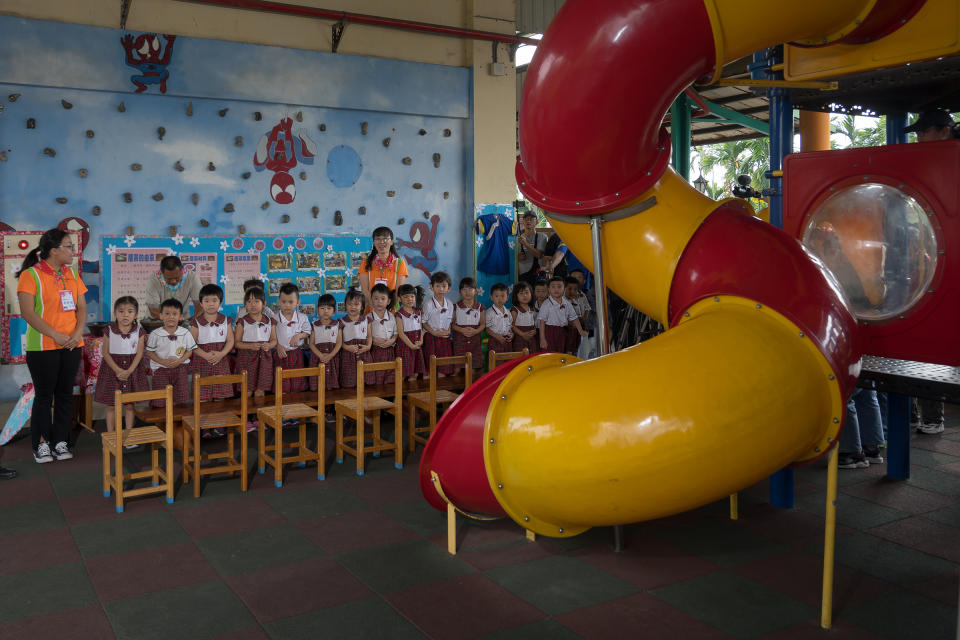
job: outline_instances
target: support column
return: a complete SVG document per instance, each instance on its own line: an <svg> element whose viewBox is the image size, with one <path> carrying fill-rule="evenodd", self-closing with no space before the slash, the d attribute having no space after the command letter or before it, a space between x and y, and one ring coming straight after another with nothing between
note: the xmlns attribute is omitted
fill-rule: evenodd
<svg viewBox="0 0 960 640"><path fill-rule="evenodd" d="M801 152L830 150L830 113L823 112L800 110L799 115L799 124Z"/></svg>
<svg viewBox="0 0 960 640"><path fill-rule="evenodd" d="M887 114L886 123L886 144L890 145L895 144L903 144L907 142L907 134L903 131L907 124L907 114L902 112L896 112Z"/></svg>
<svg viewBox="0 0 960 640"><path fill-rule="evenodd" d="M691 117L689 97L682 92L675 100L671 107L671 129L672 163L675 171L689 182L690 172Z"/></svg>

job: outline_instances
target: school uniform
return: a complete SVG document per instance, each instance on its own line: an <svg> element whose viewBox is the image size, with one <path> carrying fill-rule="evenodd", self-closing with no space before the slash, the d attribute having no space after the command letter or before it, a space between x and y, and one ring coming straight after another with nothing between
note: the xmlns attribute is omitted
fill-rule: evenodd
<svg viewBox="0 0 960 640"><path fill-rule="evenodd" d="M342 388L357 387L357 361L370 362L370 351L360 354L353 353L341 348L338 355L340 360L339 367L339 381ZM339 320L339 326L342 336L342 345L354 345L358 346L366 344L369 331L369 325L366 316L361 316L357 321L353 321L346 317Z"/></svg>
<svg viewBox="0 0 960 640"><path fill-rule="evenodd" d="M534 335L530 338L524 338L515 332L512 343L512 347L513 351L521 351L526 347L531 355L540 351L537 321L538 312L535 308L531 307L524 311L517 305L512 308L515 313L514 324L515 329L526 331L534 331Z"/></svg>
<svg viewBox="0 0 960 640"><path fill-rule="evenodd" d="M331 320L330 324L325 325L318 319L312 323L312 340L318 351L325 354L333 352L336 347L337 340L340 333L340 325L338 320ZM325 365L325 389L339 389L339 357L334 356ZM317 367L321 363L318 357L311 352L310 367ZM311 392L317 390L317 378L311 378L309 384Z"/></svg>
<svg viewBox="0 0 960 640"><path fill-rule="evenodd" d="M449 330L453 320L453 305L445 298L439 302L432 296L423 303L421 319L422 323L429 326L435 330ZM452 342L450 338L441 338L427 332L424 338L423 352L425 362L429 362L430 356L445 357L452 355ZM454 368L451 364L438 367L438 373L447 374L453 374Z"/></svg>
<svg viewBox="0 0 960 640"><path fill-rule="evenodd" d="M268 351L237 348L236 372L243 370L247 372L247 385L248 391L268 391L272 389L274 380L273 359L273 353ZM272 328L275 322L263 315L260 321L255 321L249 315L245 315L237 322L242 329L240 342L253 344L269 342Z"/></svg>
<svg viewBox="0 0 960 640"><path fill-rule="evenodd" d="M274 321L278 319L277 314L268 306L264 305L262 311L262 315L268 319ZM247 311L245 307L241 305L239 308L237 315L237 321L238 321L247 315Z"/></svg>
<svg viewBox="0 0 960 640"><path fill-rule="evenodd" d="M389 340L397 335L397 326L395 314L387 310L382 318L377 316L375 311L371 311L367 316L369 329L374 339ZM376 363L396 360L396 345L387 348L379 347L374 342L370 352L370 362ZM389 384L394 382L395 376L394 371L377 371L365 374L365 384Z"/></svg>
<svg viewBox="0 0 960 640"><path fill-rule="evenodd" d="M193 318L190 322L190 326L197 329L197 336L196 341L198 349L208 352L219 352L223 350L226 344L228 332L233 331L230 319L220 312L213 321L207 321L202 314ZM192 367L193 375L203 377L225 375L231 375L229 354L214 365L199 357L193 357ZM205 401L215 398L228 398L234 395L233 385L225 384L223 385L210 385L201 387L201 401Z"/></svg>
<svg viewBox="0 0 960 640"><path fill-rule="evenodd" d="M485 310L485 325L489 335L488 346L488 351L494 351L500 353L506 352L512 350L512 340L506 341L500 341L488 332L492 332L501 335L505 335L511 333L513 324L510 310L504 308L498 309L495 305Z"/></svg>
<svg viewBox="0 0 960 640"><path fill-rule="evenodd" d="M482 368L483 364L481 352L482 336L478 334L468 337L458 332L453 332L453 355L462 355L468 352L472 353L472 368ZM459 302L454 307L454 316L453 323L460 327L477 328L480 324L480 319L485 310L482 304L475 301L473 305L468 307Z"/></svg>
<svg viewBox="0 0 960 640"><path fill-rule="evenodd" d="M141 362L125 381L120 381L113 369L104 363L101 366L94 393L94 400L109 406L114 406L115 397L114 393L118 390L125 393L149 390L144 362L148 358L144 355ZM109 326L104 340L107 342L108 352L119 368L128 370L136 355L141 337L146 336L147 332L135 321L129 333L121 333L117 323L113 322Z"/></svg>
<svg viewBox="0 0 960 640"><path fill-rule="evenodd" d="M567 299L562 297L559 303L551 297L543 302L538 315L538 323L545 322L545 337L547 344L546 351L562 353L566 353L566 330L570 322L577 319L576 311Z"/></svg>
<svg viewBox="0 0 960 640"><path fill-rule="evenodd" d="M277 344L284 347L286 351L286 357L281 358L278 352L274 349L274 367L279 366L285 369L296 369L304 367L304 357L301 349L302 341L295 347L290 347L290 341L293 336L299 333L311 334L310 322L306 315L295 309L291 318L284 317L282 313L278 314L276 322ZM305 391L309 382L303 378L288 378L283 381L283 393Z"/></svg>
<svg viewBox="0 0 960 640"><path fill-rule="evenodd" d="M164 327L159 327L150 333L145 350L154 352L159 358L165 359L182 357L186 352L196 349L197 345L191 333L184 327L178 326L174 333L170 334ZM189 402L190 398L189 377L190 365L190 358L186 358L179 366L172 368L166 367L150 359L149 365L152 373L154 390L162 389L169 385L173 385L173 404L184 404ZM164 407L164 400L153 400L150 405L154 407Z"/></svg>
<svg viewBox="0 0 960 640"><path fill-rule="evenodd" d="M424 356L423 344L420 349L413 350L402 341L398 339L396 346L397 356L401 357L403 362L403 376L407 377L425 373L427 369ZM416 309L409 313L402 309L395 314L401 319L403 333L414 345L418 342L423 334L420 310Z"/></svg>

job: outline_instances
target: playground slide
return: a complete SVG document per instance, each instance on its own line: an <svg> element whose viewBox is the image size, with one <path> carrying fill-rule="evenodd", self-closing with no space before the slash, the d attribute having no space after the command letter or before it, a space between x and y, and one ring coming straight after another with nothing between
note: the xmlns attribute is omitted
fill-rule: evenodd
<svg viewBox="0 0 960 640"><path fill-rule="evenodd" d="M520 156L516 174L522 192L536 204L555 214L554 228L586 265L593 262L588 216L603 214L602 241L607 285L631 304L670 327L661 337L587 363L555 353L511 361L481 378L441 419L420 460L420 482L425 499L443 511L449 501L459 512L479 518L508 516L535 533L557 537L573 536L593 526L623 524L679 513L731 494L788 465L809 462L833 447L843 420L845 403L855 386L860 359L855 322L829 272L794 239L752 216L746 203L733 199L717 202L701 195L667 166L671 147L660 121L675 96L695 80L708 81L725 63L779 42L853 42L890 29L900 16L881 0L807 0L803 3L733 0L609 0L603 3L569 0L554 19L527 74L520 114Z"/></svg>

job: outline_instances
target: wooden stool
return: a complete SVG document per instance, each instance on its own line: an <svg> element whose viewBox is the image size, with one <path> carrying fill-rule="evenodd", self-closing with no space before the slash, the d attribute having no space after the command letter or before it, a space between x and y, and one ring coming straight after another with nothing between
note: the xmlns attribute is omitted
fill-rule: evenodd
<svg viewBox="0 0 960 640"><path fill-rule="evenodd" d="M325 480L325 417L324 406L325 384L325 366L320 367L292 369L286 370L278 366L275 371L275 405L271 407L262 407L257 412L258 424L258 473L264 474L266 463L274 468L274 485L279 488L283 485L282 471L285 464L296 463L301 467L306 467L308 461L317 461L317 479ZM304 403L284 404L282 384L283 380L298 377L311 378L315 377L317 382L317 405L315 409ZM299 427L299 442L283 445L283 423L288 420L297 420ZM317 440L316 451L310 450L306 444L306 420L313 420L317 426ZM266 446L265 437L268 428L273 430L274 444ZM297 454L290 456L284 456L283 449L297 449Z"/></svg>
<svg viewBox="0 0 960 640"><path fill-rule="evenodd" d="M112 486L116 498L116 512L124 512L123 498L156 493L166 493L166 503L174 503L173 444L173 388L169 385L162 390L126 393L115 391L116 431L101 433L103 458L103 495L109 499ZM165 399L165 423L163 429L153 425L123 429L124 404ZM149 470L123 474L123 459L124 445L137 445L150 444L152 466ZM151 478L151 486L134 489L124 489L126 481ZM158 445L163 445L166 452L165 465L160 467ZM111 471L111 455L114 460L114 469Z"/></svg>
<svg viewBox="0 0 960 640"><path fill-rule="evenodd" d="M500 363L529 355L529 350L525 348L520 351L503 352L489 351L488 354L488 371L493 370Z"/></svg>
<svg viewBox="0 0 960 640"><path fill-rule="evenodd" d="M447 390L437 390L437 367L451 364L465 366L465 389L471 385L473 372L472 361L472 354L468 352L460 356L437 357L432 354L430 362L429 392L415 392L407 394L406 399L409 409L408 450L414 452L417 442L425 444L437 421L437 405L449 405L458 398L460 394ZM424 427L418 427L416 423L417 409L425 410L429 416L429 425Z"/></svg>
<svg viewBox="0 0 960 640"><path fill-rule="evenodd" d="M336 423L336 461L342 463L344 450L357 458L357 475L364 476L364 458L367 451L372 452L374 457L379 457L381 451L393 449L395 457L395 467L402 470L402 358L397 358L393 361L378 363L357 362L357 394L355 399L335 401ZM378 397L364 397L364 372L381 371L394 370L395 386L394 398L392 402ZM380 438L380 412L384 410L394 415L395 421L394 441L391 443ZM373 411L373 429L371 446L366 444L365 427L365 416L368 411ZM356 435L345 437L343 433L343 416L351 417L356 423ZM346 442L353 442L355 447L348 446Z"/></svg>
<svg viewBox="0 0 960 640"><path fill-rule="evenodd" d="M242 491L248 491L248 440L246 426L247 404L247 372L242 370L241 374L202 377L194 375L193 380L193 414L182 417L183 437L183 481L185 485L192 475L194 484L194 497L200 498L200 481L202 476L220 473L240 474ZM201 388L208 385L240 384L241 393L240 414L229 411L215 411L201 413ZM205 454L201 453L201 437L203 430L227 429L227 451ZM240 436L240 460L236 458L234 452L235 444L234 440L235 432ZM215 460L224 460L224 464L202 467L200 462L209 462ZM207 404L208 411L216 408L216 404Z"/></svg>

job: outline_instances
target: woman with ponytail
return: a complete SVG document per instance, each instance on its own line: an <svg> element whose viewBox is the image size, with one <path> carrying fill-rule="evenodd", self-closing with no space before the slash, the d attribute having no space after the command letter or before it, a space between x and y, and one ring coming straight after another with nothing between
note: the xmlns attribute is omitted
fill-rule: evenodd
<svg viewBox="0 0 960 640"><path fill-rule="evenodd" d="M31 418L31 432L35 460L40 463L73 458L68 448L73 412L73 384L81 359L86 312L84 296L87 289L71 265L76 248L67 232L59 229L50 229L41 236L38 247L27 255L18 274L18 298L22 316L29 326L26 335L26 361L35 387L35 396Z"/></svg>
<svg viewBox="0 0 960 640"><path fill-rule="evenodd" d="M385 226L376 228L372 233L373 243L373 249L358 269L358 277L368 312L371 308L371 289L377 284L384 284L392 293L407 280L409 274L406 262L398 253L394 245L394 237L391 229Z"/></svg>

